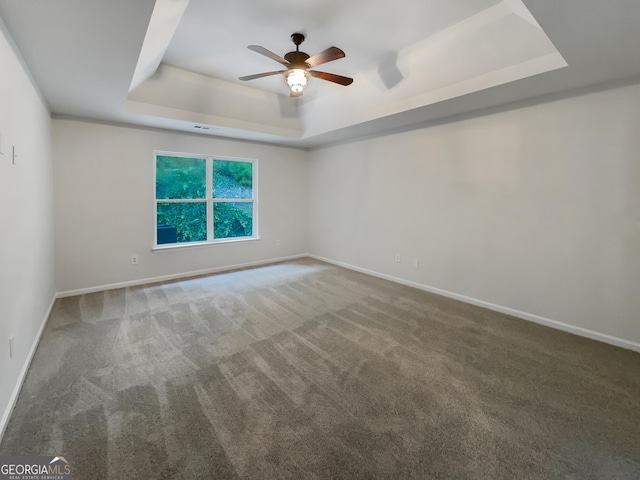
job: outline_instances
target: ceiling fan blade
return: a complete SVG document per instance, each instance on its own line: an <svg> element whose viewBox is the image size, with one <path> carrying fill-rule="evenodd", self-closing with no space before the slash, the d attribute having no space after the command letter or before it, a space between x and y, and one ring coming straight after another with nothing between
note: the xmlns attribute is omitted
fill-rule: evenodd
<svg viewBox="0 0 640 480"><path fill-rule="evenodd" d="M296 92L290 91L290 97L298 97L302 96L303 92L302 91L300 92Z"/></svg>
<svg viewBox="0 0 640 480"><path fill-rule="evenodd" d="M279 70L281 71L274 71L257 74L240 77L239 76L239 80L244 81L246 81L264 77L280 74L282 74L286 71L282 70Z"/></svg>
<svg viewBox="0 0 640 480"><path fill-rule="evenodd" d="M276 54L272 52L261 46L253 45L246 47L255 52L265 56L274 60L282 64L287 67L290 65L288 61Z"/></svg>
<svg viewBox="0 0 640 480"><path fill-rule="evenodd" d="M309 65L310 69L319 65L345 57L345 53L340 49L336 47L330 47L325 50L309 58L304 62Z"/></svg>
<svg viewBox="0 0 640 480"><path fill-rule="evenodd" d="M311 71L310 69L309 73L314 77L318 78L345 86L347 86L353 83L353 79L351 78L335 74L317 71Z"/></svg>

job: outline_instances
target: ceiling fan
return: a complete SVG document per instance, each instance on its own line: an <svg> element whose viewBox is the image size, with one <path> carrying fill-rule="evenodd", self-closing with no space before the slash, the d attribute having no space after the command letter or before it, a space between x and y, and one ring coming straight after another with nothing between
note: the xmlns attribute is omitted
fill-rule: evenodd
<svg viewBox="0 0 640 480"><path fill-rule="evenodd" d="M354 80L348 77L309 69L325 63L345 57L345 53L340 49L336 47L330 47L323 51L311 57L307 54L299 51L299 45L304 41L305 37L302 33L295 33L290 36L292 41L296 46L296 50L288 53L283 58L261 46L253 45L247 46L250 50L263 55L276 61L287 67L287 70L274 71L240 77L239 80L246 81L268 76L283 74L286 82L290 88L290 97L298 97L302 95L303 91L311 77L318 78L345 86L350 85Z"/></svg>

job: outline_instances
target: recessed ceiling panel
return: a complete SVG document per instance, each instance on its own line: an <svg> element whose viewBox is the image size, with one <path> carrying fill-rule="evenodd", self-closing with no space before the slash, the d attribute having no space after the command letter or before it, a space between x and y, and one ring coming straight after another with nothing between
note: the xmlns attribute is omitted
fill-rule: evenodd
<svg viewBox="0 0 640 480"><path fill-rule="evenodd" d="M364 67L381 61L388 52L397 52L483 10L499 3L499 0L403 0L395 3L384 0L326 0L319 2L284 0L269 1L251 0L236 2L212 2L208 0L191 0L163 59L164 63L183 69L234 82L241 76L279 69L278 64L247 49L248 44L260 45L282 56L295 48L290 39L290 34L300 31L307 37L300 49L312 55L334 45L344 50L347 55L346 59L332 63L332 72L349 76ZM253 82L253 87L282 93L282 78L265 78Z"/></svg>
<svg viewBox="0 0 640 480"><path fill-rule="evenodd" d="M163 71L131 94L130 99L169 108L179 108L181 112L210 115L212 120L224 118L242 121L264 133L269 122L273 126L291 122L294 117L301 137L310 137L449 99L566 65L547 36L519 0L476 2L416 1L404 0L411 13L387 2L351 3L328 2L322 5L331 13L322 29L316 22L322 10L315 3L303 6L280 2L289 14L279 23L307 18L308 28L289 28L306 32L316 29L336 41L309 49L304 42L302 48L312 55L334 43L349 52L347 58L332 62L325 71L355 77L355 82L346 88L313 77L300 99L291 99L281 74L240 83L236 76L282 69L282 65L263 55L259 55L238 41L259 42L254 39L261 35L268 40L265 47L282 56L294 46L288 44L288 30L280 39L274 24L258 21L256 11L267 17L273 13L265 4L243 3L235 10L225 6L218 12L209 1L192 0L165 55ZM218 28L205 29L204 25L214 12L225 19ZM291 105L292 117L282 116L282 109L273 109L278 105ZM176 76L190 81L178 87L172 80ZM344 20L354 16L357 9L361 22ZM273 95L274 100L258 93ZM203 77L212 80L203 84ZM394 26L404 21L404 27Z"/></svg>

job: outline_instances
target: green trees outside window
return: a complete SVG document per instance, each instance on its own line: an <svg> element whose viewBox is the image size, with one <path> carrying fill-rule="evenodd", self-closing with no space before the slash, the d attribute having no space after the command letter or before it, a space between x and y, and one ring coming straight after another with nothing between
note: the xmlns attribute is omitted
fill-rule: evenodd
<svg viewBox="0 0 640 480"><path fill-rule="evenodd" d="M223 239L250 237L254 236L254 161L221 160L208 157L186 157L156 154L156 201L157 245L166 244L212 241Z"/></svg>

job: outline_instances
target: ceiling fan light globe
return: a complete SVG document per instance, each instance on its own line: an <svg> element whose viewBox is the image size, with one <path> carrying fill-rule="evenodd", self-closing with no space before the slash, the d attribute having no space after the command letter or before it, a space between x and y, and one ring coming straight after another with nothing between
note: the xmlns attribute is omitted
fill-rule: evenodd
<svg viewBox="0 0 640 480"><path fill-rule="evenodd" d="M299 93L303 91L307 84L310 78L309 72L303 69L295 68L287 70L284 74L286 82L290 88L293 93Z"/></svg>

